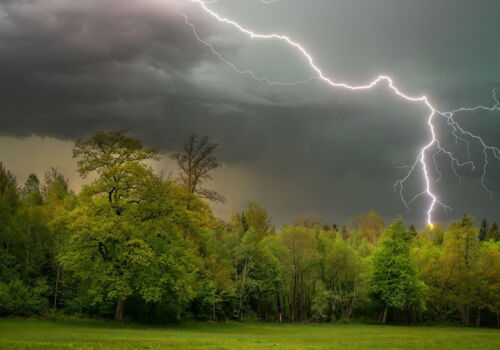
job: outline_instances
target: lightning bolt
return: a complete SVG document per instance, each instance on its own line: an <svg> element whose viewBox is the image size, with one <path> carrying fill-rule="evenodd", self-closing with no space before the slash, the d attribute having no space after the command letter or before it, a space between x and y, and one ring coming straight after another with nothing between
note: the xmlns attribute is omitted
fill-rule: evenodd
<svg viewBox="0 0 500 350"><path fill-rule="evenodd" d="M217 51L214 45L202 39L199 35L194 24L189 21L188 16L180 12L180 15L184 17L186 23L192 30L194 35L198 42L206 46L211 52L215 56L220 60L231 68L235 72L244 75L248 75L253 79L259 82L263 82L269 85L286 86L292 86L300 84L306 84L318 78L313 76L307 79L303 80L298 80L291 82L286 82L276 81L269 78L265 76L259 76L250 70L243 70L238 67L233 63L224 57L224 56L221 52Z"/></svg>
<svg viewBox="0 0 500 350"><path fill-rule="evenodd" d="M194 3L207 15L217 21L225 24L246 35L252 39L275 40L284 42L302 55L309 67L316 74L305 80L298 80L294 82L280 82L258 75L251 71L241 69L227 59L210 43L202 39L198 34L195 27L188 19L187 15L182 14L186 22L192 29L196 39L205 46L217 57L237 73L247 75L256 80L271 85L293 85L310 82L314 79L320 80L331 87L354 91L368 90L384 84L397 96L413 104L420 104L426 107L428 111L427 118L427 124L429 135L428 141L420 148L414 163L406 167L408 171L404 177L396 181L394 187L398 190L404 205L409 209L409 205L419 197L427 196L429 203L426 213L428 226L433 227L433 214L437 205L447 209L452 209L439 200L431 184L438 182L442 175L438 168L435 157L439 154L444 154L450 159L453 172L460 179L456 167L470 166L473 171L476 166L472 160L469 147L472 141L476 141L482 148L484 159L481 180L481 185L491 195L493 194L485 184L486 171L489 164L489 154L500 161L500 148L489 145L479 136L463 128L454 118L456 114L465 112L486 111L500 111L500 103L494 90L492 94L495 105L489 106L461 107L451 111L441 111L434 106L426 95L418 96L412 96L404 92L397 87L392 77L382 74L366 84L356 85L338 81L325 75L315 61L313 57L304 46L285 35L274 33L265 34L256 32L246 28L235 21L220 15L211 9L207 5L218 1L189 0ZM468 157L467 161L461 161L450 151L444 148L436 132L435 121L437 117L444 118L447 123L456 142L462 142L466 144ZM403 193L404 185L415 173L419 168L422 172L424 183L423 190L409 201L405 200ZM433 162L436 171L440 176L433 181L429 162ZM280 0L260 0L267 5Z"/></svg>

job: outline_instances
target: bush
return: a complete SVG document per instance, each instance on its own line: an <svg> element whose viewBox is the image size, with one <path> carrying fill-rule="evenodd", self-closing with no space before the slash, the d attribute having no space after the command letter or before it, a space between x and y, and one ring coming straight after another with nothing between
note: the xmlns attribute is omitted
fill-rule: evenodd
<svg viewBox="0 0 500 350"><path fill-rule="evenodd" d="M4 282L0 282L0 315L20 315L18 316L39 315L47 311L48 307L48 301L46 297L49 288L44 280L38 280L33 287L29 287L17 278L13 278L12 280L6 283Z"/></svg>

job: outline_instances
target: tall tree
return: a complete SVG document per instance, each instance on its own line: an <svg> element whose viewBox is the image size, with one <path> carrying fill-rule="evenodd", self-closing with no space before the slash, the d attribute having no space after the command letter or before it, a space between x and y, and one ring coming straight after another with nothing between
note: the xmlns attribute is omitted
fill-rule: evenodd
<svg viewBox="0 0 500 350"><path fill-rule="evenodd" d="M461 220L453 223L447 229L441 246L428 246L424 254L428 256L428 261L423 268L420 274L424 280L427 286L426 294L427 302L436 313L439 321L443 320L445 314L451 310L459 315L464 325L469 325L471 314L475 308L480 314L480 308L478 302L478 276L477 271L478 259L480 252L479 231L474 225L473 217L464 216Z"/></svg>
<svg viewBox="0 0 500 350"><path fill-rule="evenodd" d="M489 228L486 219L483 219L481 222L479 234L479 239L480 241L484 241L486 239L488 232Z"/></svg>
<svg viewBox="0 0 500 350"><path fill-rule="evenodd" d="M63 174L59 168L51 166L45 173L44 176L44 180L41 189L41 193L45 200L49 196L49 192L60 195L64 192L67 192L69 188L68 185L68 180ZM58 191L55 191L55 188L58 188Z"/></svg>
<svg viewBox="0 0 500 350"><path fill-rule="evenodd" d="M474 267L476 305L476 326L480 326L481 322L481 314L482 310L487 309L493 312L497 315L497 324L499 320L500 307L500 244L496 242L483 242L479 249L477 257L477 261Z"/></svg>
<svg viewBox="0 0 500 350"><path fill-rule="evenodd" d="M17 188L16 180L12 173L5 168L2 162L0 162L0 242L7 255L11 250L11 245L14 238L14 220L19 203L19 196Z"/></svg>
<svg viewBox="0 0 500 350"><path fill-rule="evenodd" d="M45 262L44 252L46 248L47 239L46 234L45 219L42 206L43 200L40 189L40 183L38 177L34 174L30 174L20 192L21 196L21 206L19 212L21 219L21 223L24 239L25 256L24 273L26 279L32 275L35 276L38 274L37 270L41 269Z"/></svg>
<svg viewBox="0 0 500 350"><path fill-rule="evenodd" d="M357 215L350 219L348 227L349 227L349 231L358 231L362 233L364 238L368 240L371 244L377 242L380 237L383 233L384 227L384 221L378 210L372 209L371 211L365 214L361 214Z"/></svg>
<svg viewBox="0 0 500 350"><path fill-rule="evenodd" d="M140 183L142 176L148 177L151 173L150 167L146 166L143 162L147 160L155 160L159 158L157 150L144 147L141 141L127 136L122 131L99 132L88 139L78 139L75 143L73 150L73 157L77 158L78 172L83 178L92 172L97 172L98 178L89 186L84 189L91 194L107 194L109 203L114 207L118 215L122 209L123 205L135 200L133 194Z"/></svg>
<svg viewBox="0 0 500 350"><path fill-rule="evenodd" d="M303 321L309 317L309 307L312 301L316 274L316 267L319 257L317 249L317 242L314 230L299 226L293 226L284 228L280 236L284 249L285 254L282 258L284 269L285 299L287 303L287 313L290 320L297 321Z"/></svg>
<svg viewBox="0 0 500 350"><path fill-rule="evenodd" d="M253 229L257 234L259 240L264 237L274 232L274 229L271 224L271 219L265 209L256 203L252 202L248 202L246 211L243 214L246 220L249 229Z"/></svg>
<svg viewBox="0 0 500 350"><path fill-rule="evenodd" d="M326 247L324 257L325 266L324 283L331 296L329 304L333 320L338 319L347 319L351 318L354 312L364 299L366 295L366 278L364 273L365 267L364 261L361 258L344 240L340 239L332 240L330 239L326 241Z"/></svg>
<svg viewBox="0 0 500 350"><path fill-rule="evenodd" d="M486 236L488 240L499 241L500 241L500 230L498 224L495 222L493 222L493 223L488 231L487 236Z"/></svg>
<svg viewBox="0 0 500 350"><path fill-rule="evenodd" d="M62 255L61 260L66 269L70 270L81 279L87 281L91 287L89 291L96 303L106 299L116 301L115 320L123 320L126 299L135 293L139 295L147 302L160 302L168 290L172 298L187 298L193 293L189 291L189 270L193 270L192 259L188 257L190 251L180 239L180 230L169 217L176 216L183 206L175 208L176 196L175 189L153 173L150 166L146 165L144 161L157 158L157 151L144 147L140 141L126 136L121 132L97 133L89 139L76 141L73 153L78 159L79 173L84 176L93 171L99 176L89 185L85 186L80 196L79 204L70 214L70 229L73 233L66 250Z"/></svg>
<svg viewBox="0 0 500 350"><path fill-rule="evenodd" d="M385 234L381 240L373 258L373 278L372 282L375 295L384 304L384 310L380 317L380 322L385 325L389 308L403 310L407 310L412 307L419 309L423 307L422 298L423 285L417 278L415 266L410 256L410 250L412 234L404 228L402 219L397 219L385 230Z"/></svg>
<svg viewBox="0 0 500 350"><path fill-rule="evenodd" d="M255 273L256 267L260 264L257 257L258 251L258 245L261 240L271 232L270 220L266 211L255 203L251 202L247 204L247 209L240 214L233 215L232 220L232 236L231 245L236 293L238 300L238 305L235 314L237 318L242 319L246 305L254 294L258 292L257 288L259 282Z"/></svg>
<svg viewBox="0 0 500 350"><path fill-rule="evenodd" d="M225 198L216 191L203 188L200 187L206 180L210 180L212 171L220 167L220 163L215 155L215 151L219 143L209 141L208 137L205 136L200 138L194 134L189 136L184 145L182 152L177 152L172 155L172 159L176 160L177 164L181 171L180 177L184 184L190 192L208 200L224 202Z"/></svg>
<svg viewBox="0 0 500 350"><path fill-rule="evenodd" d="M58 258L64 247L68 242L69 234L66 220L68 217L68 213L76 206L76 196L69 188L67 180L57 168L51 167L45 174L45 179L42 188L42 193L44 200L44 214L46 218L49 235L48 259L50 264L50 269L52 272L52 276L48 276L52 286L52 298L51 302L53 309L57 309L60 305L60 297L63 287L63 277L64 271Z"/></svg>

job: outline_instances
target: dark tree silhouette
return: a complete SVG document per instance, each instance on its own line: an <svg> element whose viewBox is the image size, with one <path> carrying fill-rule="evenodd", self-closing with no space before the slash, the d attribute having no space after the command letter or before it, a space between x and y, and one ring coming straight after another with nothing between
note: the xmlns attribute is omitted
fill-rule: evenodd
<svg viewBox="0 0 500 350"><path fill-rule="evenodd" d="M486 220L484 218L481 222L479 234L479 238L482 242L483 241L486 239L488 232L489 228Z"/></svg>
<svg viewBox="0 0 500 350"><path fill-rule="evenodd" d="M211 141L205 136L200 138L193 133L185 142L182 152L178 152L172 155L172 159L175 159L181 171L180 178L190 192L198 195L203 198L214 201L225 202L225 198L218 192L200 187L203 182L211 179L211 172L221 166L214 153L219 144Z"/></svg>

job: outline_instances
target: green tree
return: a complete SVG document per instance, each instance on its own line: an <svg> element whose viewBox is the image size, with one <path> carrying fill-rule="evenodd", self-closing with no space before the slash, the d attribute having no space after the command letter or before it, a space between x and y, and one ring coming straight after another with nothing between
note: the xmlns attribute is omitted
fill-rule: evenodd
<svg viewBox="0 0 500 350"><path fill-rule="evenodd" d="M35 314L40 314L46 311L47 303L46 295L48 288L43 274L45 263L45 251L46 241L43 235L43 224L41 212L41 198L38 190L39 182L35 175L31 175L25 185L18 191L17 185L14 176L0 164L0 241L1 245L0 252L0 315L9 315L13 314L27 316Z"/></svg>
<svg viewBox="0 0 500 350"><path fill-rule="evenodd" d="M23 236L24 256L24 275L26 279L32 278L34 279L41 274L41 268L45 266L46 261L45 256L45 252L48 248L47 241L46 219L43 210L43 199L40 190L40 182L35 174L31 174L20 191L21 197L21 205L19 209L20 221L20 228Z"/></svg>
<svg viewBox="0 0 500 350"><path fill-rule="evenodd" d="M270 234L274 233L274 229L271 224L271 219L265 209L256 203L252 202L248 202L246 210L244 214L246 218L247 223L249 227L257 232L260 239Z"/></svg>
<svg viewBox="0 0 500 350"><path fill-rule="evenodd" d="M376 298L382 302L384 309L380 317L380 322L384 324L386 323L387 314L389 309L408 310L412 308L419 310L423 307L422 293L423 291L423 285L417 278L415 267L410 255L410 250L412 237L411 233L406 230L401 219L397 219L386 229L373 258L373 272L372 287Z"/></svg>
<svg viewBox="0 0 500 350"><path fill-rule="evenodd" d="M154 175L150 167L144 161L157 158L157 151L144 147L139 141L126 136L121 132L97 133L88 140L77 140L73 153L78 158L79 172L83 177L94 170L98 176L90 185L85 186L81 193L77 207L70 213L69 226L72 236L61 258L62 265L90 285L89 292L95 304L109 299L116 301L115 320L123 320L126 298L136 294L147 302L153 303L158 302L169 296L172 302L183 302L192 295L189 277L194 270L190 250L180 239L180 230L174 219L177 211L185 207L174 200L177 196L175 187Z"/></svg>
<svg viewBox="0 0 500 350"><path fill-rule="evenodd" d="M144 161L158 159L158 154L156 150L144 147L139 140L126 136L123 131L100 132L88 139L78 139L75 143L73 150L73 157L77 158L78 172L83 178L92 172L96 172L98 178L89 185L84 187L84 192L91 195L106 194L109 202L118 216L125 206L139 200L135 195L142 180L146 181L152 177L151 168L143 163Z"/></svg>
<svg viewBox="0 0 500 350"><path fill-rule="evenodd" d="M45 179L42 188L42 195L44 199L44 213L48 234L47 264L49 268L47 273L52 290L52 298L51 302L54 309L58 307L60 303L63 286L63 277L64 271L58 259L58 257L67 243L69 238L68 231L68 214L76 205L76 196L69 188L67 180L57 168L51 167L45 174Z"/></svg>
<svg viewBox="0 0 500 350"><path fill-rule="evenodd" d="M11 255L12 251L12 243L16 240L15 231L15 223L16 213L19 206L19 196L18 194L16 180L12 173L5 168L2 162L0 162L0 242L2 246L2 250L5 255Z"/></svg>
<svg viewBox="0 0 500 350"><path fill-rule="evenodd" d="M295 321L302 321L306 319L310 316L310 306L312 302L314 288L317 277L317 266L319 259L316 236L314 230L300 226L294 226L290 227L285 227L280 234L280 238L284 248L284 254L281 258L284 272L283 282L285 286L284 290L285 310L289 319Z"/></svg>
<svg viewBox="0 0 500 350"><path fill-rule="evenodd" d="M496 242L499 241L500 241L500 230L497 223L495 222L494 221L487 233L486 237L488 240L492 240Z"/></svg>
<svg viewBox="0 0 500 350"><path fill-rule="evenodd" d="M460 222L456 222L451 225L445 235L445 242L443 252L444 259L441 266L447 269L448 275L448 287L452 292L449 298L450 304L458 310L462 321L463 325L469 325L472 312L478 307L478 298L476 286L478 282L477 265L480 254L479 230L474 226L474 218L465 215Z"/></svg>
<svg viewBox="0 0 500 350"><path fill-rule="evenodd" d="M361 232L364 238L371 243L376 243L383 233L384 229L384 223L383 219L380 214L376 209L372 209L371 211L365 214L361 214L357 215L350 219L348 227L349 227L349 231L357 231Z"/></svg>
<svg viewBox="0 0 500 350"><path fill-rule="evenodd" d="M367 287L366 268L364 260L343 240L338 239L334 241L330 240L325 253L325 272L324 283L331 296L330 302L332 319L350 319L357 308L366 300L367 294Z"/></svg>
<svg viewBox="0 0 500 350"><path fill-rule="evenodd" d="M409 227L409 232L413 235L411 236L416 237L418 234L416 227L412 224Z"/></svg>
<svg viewBox="0 0 500 350"><path fill-rule="evenodd" d="M452 223L445 232L442 246L429 247L427 254L428 261L423 264L424 268L420 274L427 285L426 295L428 304L435 311L439 321L444 321L444 316L448 313L458 313L463 324L469 326L471 314L474 310L478 311L479 304L478 295L478 261L480 254L479 230L474 225L474 219L470 217L464 217L459 221Z"/></svg>
<svg viewBox="0 0 500 350"><path fill-rule="evenodd" d="M447 299L449 291L445 288L441 282L446 276L446 272L442 269L436 268L439 261L442 257L442 246L433 241L429 241L427 236L419 235L420 239L413 251L413 256L417 269L417 277L425 283L426 287L424 291L424 296L427 314L426 316L439 322L443 322L447 311L448 306Z"/></svg>
<svg viewBox="0 0 500 350"><path fill-rule="evenodd" d="M475 276L475 289L477 301L476 326L480 326L481 322L481 311L486 309L496 314L497 318L497 326L500 327L500 244L497 242L483 242L479 248L478 256L474 271Z"/></svg>

